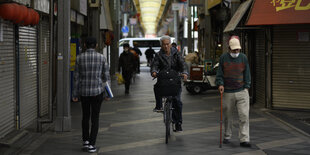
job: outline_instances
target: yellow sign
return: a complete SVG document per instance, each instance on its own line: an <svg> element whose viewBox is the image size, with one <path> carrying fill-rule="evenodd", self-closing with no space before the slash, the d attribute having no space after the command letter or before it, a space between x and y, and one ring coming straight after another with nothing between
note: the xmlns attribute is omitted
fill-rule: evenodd
<svg viewBox="0 0 310 155"><path fill-rule="evenodd" d="M291 8L294 8L296 10L300 10L298 11L305 10L310 10L310 2L306 3L306 0L305 0L303 4L303 0L273 0L269 3L272 3L275 8L276 6L276 10L277 12L279 11Z"/></svg>
<svg viewBox="0 0 310 155"><path fill-rule="evenodd" d="M70 48L71 52L70 53L70 71L74 71L75 67L76 57L76 43L71 43Z"/></svg>
<svg viewBox="0 0 310 155"><path fill-rule="evenodd" d="M207 5L208 4L207 8L209 9L221 3L222 0L208 0L208 1Z"/></svg>

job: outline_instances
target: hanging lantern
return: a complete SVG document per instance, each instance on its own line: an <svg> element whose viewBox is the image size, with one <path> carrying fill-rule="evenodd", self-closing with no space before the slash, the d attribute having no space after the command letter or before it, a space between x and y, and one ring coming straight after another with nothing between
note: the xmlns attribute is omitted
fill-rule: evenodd
<svg viewBox="0 0 310 155"><path fill-rule="evenodd" d="M36 21L36 11L32 9L29 9L30 14L31 18L31 22L30 25L35 25Z"/></svg>
<svg viewBox="0 0 310 155"><path fill-rule="evenodd" d="M39 23L40 17L39 13L37 11L36 13L36 21L35 25L37 25Z"/></svg>
<svg viewBox="0 0 310 155"><path fill-rule="evenodd" d="M28 10L27 7L26 7L22 5L18 5L19 13L18 17L14 20L14 23L17 24L21 24L25 21L24 20L28 14Z"/></svg>
<svg viewBox="0 0 310 155"><path fill-rule="evenodd" d="M7 3L5 4L1 4L0 7L0 17L6 20L12 20L15 16L16 15L15 12L16 12L15 7L17 6L13 5L11 4L13 3Z"/></svg>
<svg viewBox="0 0 310 155"><path fill-rule="evenodd" d="M22 25L25 26L30 25L32 22L32 17L33 19L32 14L33 13L29 10L32 10L28 8L27 11L27 15L24 19L24 21Z"/></svg>

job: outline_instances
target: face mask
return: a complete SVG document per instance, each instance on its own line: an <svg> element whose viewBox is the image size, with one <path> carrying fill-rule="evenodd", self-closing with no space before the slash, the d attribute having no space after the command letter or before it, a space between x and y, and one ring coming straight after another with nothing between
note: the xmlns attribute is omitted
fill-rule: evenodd
<svg viewBox="0 0 310 155"><path fill-rule="evenodd" d="M233 58L237 58L239 55L239 53L230 53L231 57Z"/></svg>

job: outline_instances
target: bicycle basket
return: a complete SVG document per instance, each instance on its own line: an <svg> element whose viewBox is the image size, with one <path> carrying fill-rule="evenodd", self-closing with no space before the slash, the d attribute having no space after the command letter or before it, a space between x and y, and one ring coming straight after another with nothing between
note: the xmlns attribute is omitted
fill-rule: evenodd
<svg viewBox="0 0 310 155"><path fill-rule="evenodd" d="M154 86L154 91L156 95L163 96L177 96L177 95L181 88L181 81L180 77L179 77L177 72L173 71L165 71L160 73L160 77L159 75L158 78L157 82Z"/></svg>

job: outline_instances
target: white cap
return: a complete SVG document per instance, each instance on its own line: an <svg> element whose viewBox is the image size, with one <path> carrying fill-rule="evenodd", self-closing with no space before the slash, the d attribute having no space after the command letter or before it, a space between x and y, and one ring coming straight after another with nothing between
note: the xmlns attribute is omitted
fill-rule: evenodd
<svg viewBox="0 0 310 155"><path fill-rule="evenodd" d="M239 39L235 38L231 38L229 41L229 46L231 50L241 49L240 43Z"/></svg>

